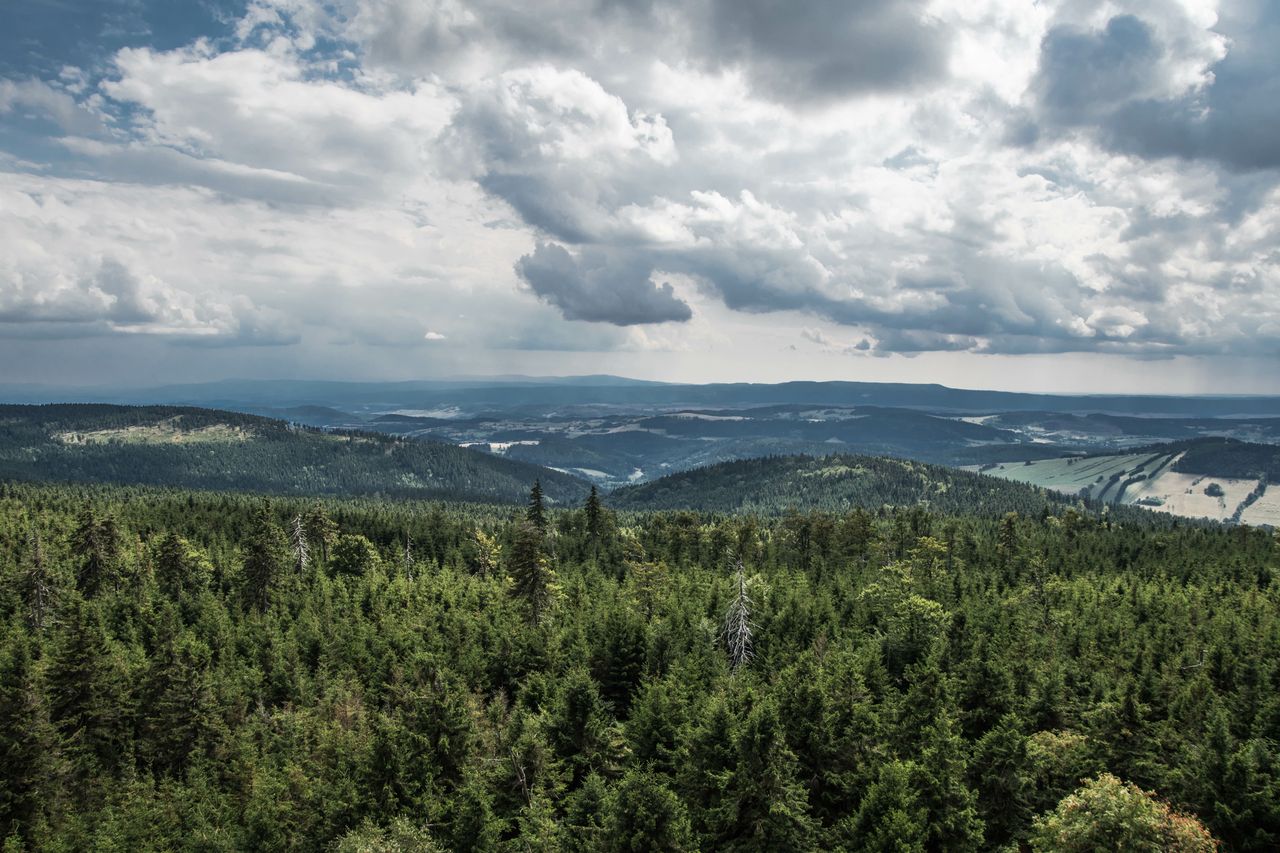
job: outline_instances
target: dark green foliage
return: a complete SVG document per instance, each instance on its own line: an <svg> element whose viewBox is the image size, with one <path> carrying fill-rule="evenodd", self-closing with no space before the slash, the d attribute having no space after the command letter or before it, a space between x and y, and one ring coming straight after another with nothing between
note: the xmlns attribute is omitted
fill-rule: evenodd
<svg viewBox="0 0 1280 853"><path fill-rule="evenodd" d="M333 545L331 554L326 564L331 572L357 575L361 575L376 568L381 561L376 548L365 536L357 534L343 534L337 537Z"/></svg>
<svg viewBox="0 0 1280 853"><path fill-rule="evenodd" d="M244 542L242 564L244 599L247 605L258 610L266 609L288 563L287 544L283 530L277 525L272 515L270 504L264 500L252 517L249 533Z"/></svg>
<svg viewBox="0 0 1280 853"><path fill-rule="evenodd" d="M867 792L856 814L841 824L836 836L841 851L866 851L870 853L925 853L928 830L928 816L913 785L916 768L908 762L892 761L881 766L878 779Z"/></svg>
<svg viewBox="0 0 1280 853"><path fill-rule="evenodd" d="M647 772L632 770L623 778L615 795L607 829L608 841L605 849L622 853L648 853L652 851L666 851L676 853L695 849L684 805L659 777Z"/></svg>
<svg viewBox="0 0 1280 853"><path fill-rule="evenodd" d="M1280 448L1273 444L1256 444L1225 438L1215 438L1173 445L1186 451L1173 466L1173 470L1188 473L1231 478L1266 478L1273 482L1280 481Z"/></svg>
<svg viewBox="0 0 1280 853"><path fill-rule="evenodd" d="M114 520L110 517L99 518L87 507L79 516L76 528L71 535L71 550L78 560L75 577L77 589L87 598L95 597L108 583L118 588L119 582L118 568L119 546L118 536Z"/></svg>
<svg viewBox="0 0 1280 853"><path fill-rule="evenodd" d="M547 530L547 520L542 488L539 480L535 480L529 495L528 505L526 515L528 520L541 534L545 534Z"/></svg>
<svg viewBox="0 0 1280 853"><path fill-rule="evenodd" d="M1049 851L1064 838L1200 839L1192 815L1231 850L1274 850L1280 838L1280 601L1275 597L1280 545L1263 531L1155 523L1045 503L1048 512L939 516L919 506L758 518L690 513L601 514L593 531L587 509L545 509L545 534L517 507L251 497L243 494L0 484L0 831L25 849L570 850L966 850L1035 845ZM721 629L735 593L729 553L741 555L752 624L752 659L732 671ZM100 522L115 519L103 568L83 574ZM311 556L302 566L286 530L298 519ZM1120 803L1138 823L1111 824L1106 803ZM43 618L33 619L33 577L46 592ZM1076 791L1105 772L1123 780Z"/></svg>
<svg viewBox="0 0 1280 853"><path fill-rule="evenodd" d="M514 596L523 602L530 621L535 625L542 623L554 601L557 593L556 574L545 551L542 530L532 521L527 518L515 527L510 545L506 550L507 573L511 580L511 590Z"/></svg>

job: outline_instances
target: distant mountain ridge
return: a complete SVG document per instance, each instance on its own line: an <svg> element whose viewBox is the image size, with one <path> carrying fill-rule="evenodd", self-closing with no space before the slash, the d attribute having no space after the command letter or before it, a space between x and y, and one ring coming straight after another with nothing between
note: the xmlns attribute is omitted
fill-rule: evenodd
<svg viewBox="0 0 1280 853"><path fill-rule="evenodd" d="M443 443L360 432L327 432L259 416L201 408L166 406L131 407L99 404L57 404L38 406L0 405L0 479L175 486L197 489L221 489L283 494L328 494L373 495L509 503L524 501L534 480L540 480L549 502L566 504L580 501L590 487L579 478L528 463L505 459Z"/></svg>
<svg viewBox="0 0 1280 853"><path fill-rule="evenodd" d="M356 382L293 380L234 380L143 389L63 389L34 386L0 386L0 397L22 402L50 402L70 398L113 403L175 403L236 408L246 405L284 407L315 405L342 407L424 407L446 403L561 406L591 404L685 406L756 406L782 404L903 407L953 412L1039 411L1210 417L1229 415L1280 415L1280 396L1066 395L959 389L936 384L885 383L842 381L797 381L772 384L737 383L665 384L607 376L581 377L510 377L394 382Z"/></svg>

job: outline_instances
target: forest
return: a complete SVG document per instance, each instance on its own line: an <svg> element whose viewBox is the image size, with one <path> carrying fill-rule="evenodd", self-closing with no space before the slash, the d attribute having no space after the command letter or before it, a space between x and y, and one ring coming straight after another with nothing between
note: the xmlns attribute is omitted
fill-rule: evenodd
<svg viewBox="0 0 1280 853"><path fill-rule="evenodd" d="M434 441L405 439L361 431L327 431L260 416L193 407L54 404L37 406L0 405L0 479L63 482L97 482L261 492L298 495L335 494L507 502L520 501L534 479L540 479L551 503L575 498L587 486L575 476Z"/></svg>
<svg viewBox="0 0 1280 853"><path fill-rule="evenodd" d="M576 507L551 510L535 485L525 506L262 496L135 487L9 484L0 485L0 827L6 850L739 850L941 851L1272 850L1280 843L1280 614L1277 602L1280 542L1270 531L1105 514L1048 502L1032 512L935 514L921 505L766 515L614 511L587 493Z"/></svg>

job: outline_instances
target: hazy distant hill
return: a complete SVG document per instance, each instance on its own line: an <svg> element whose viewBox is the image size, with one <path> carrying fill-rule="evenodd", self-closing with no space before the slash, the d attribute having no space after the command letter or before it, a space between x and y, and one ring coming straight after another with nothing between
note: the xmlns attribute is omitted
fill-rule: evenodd
<svg viewBox="0 0 1280 853"><path fill-rule="evenodd" d="M589 487L580 479L541 467L440 443L365 433L330 433L257 416L197 408L61 404L42 406L0 406L0 479L64 482L95 482L166 485L205 489L232 489L284 494L376 494L478 501L523 501L534 479L540 479L549 501L578 503Z"/></svg>
<svg viewBox="0 0 1280 853"><path fill-rule="evenodd" d="M788 456L734 461L680 473L613 492L608 501L619 509L692 509L715 512L779 513L791 509L846 510L855 507L875 509L885 505L903 506L924 503L934 512L952 514L1000 515L1012 511L1030 515L1063 501L1040 489L941 466L903 460L855 455L838 455L822 457Z"/></svg>
<svg viewBox="0 0 1280 853"><path fill-rule="evenodd" d="M1231 415L1280 415L1280 397L1183 397L1127 395L1054 395L959 389L933 384L846 382L722 383L701 385L652 383L609 376L581 377L502 377L402 382L348 382L300 380L236 380L145 389L61 389L36 386L0 386L0 396L14 401L33 402L73 399L120 403L183 403L241 409L245 407L319 405L348 410L364 409L425 408L445 403L453 405L497 404L505 408L520 406L548 407L591 404L655 406L754 406L784 404L903 407L960 412L1103 412L1126 414L1208 417Z"/></svg>

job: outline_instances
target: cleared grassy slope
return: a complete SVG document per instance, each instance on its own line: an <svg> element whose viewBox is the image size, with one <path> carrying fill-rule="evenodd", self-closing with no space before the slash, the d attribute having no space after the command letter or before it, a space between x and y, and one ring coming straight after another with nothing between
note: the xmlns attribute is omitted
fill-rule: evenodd
<svg viewBox="0 0 1280 853"><path fill-rule="evenodd" d="M1269 487L1280 472L1280 447L1253 444L1226 439L1209 439L1190 442L1177 442L1133 453L1069 458L1057 458L991 465L977 469L992 476L1117 505L1135 505L1184 517L1274 525L1280 522L1280 489Z"/></svg>

